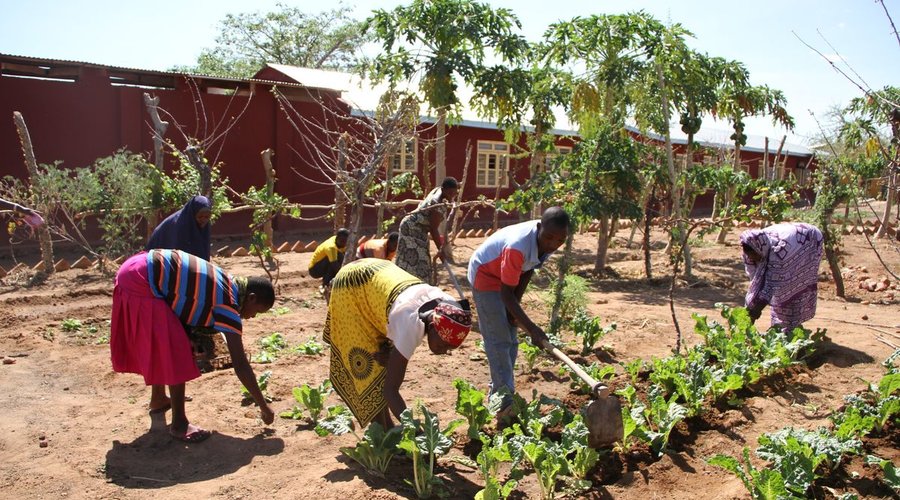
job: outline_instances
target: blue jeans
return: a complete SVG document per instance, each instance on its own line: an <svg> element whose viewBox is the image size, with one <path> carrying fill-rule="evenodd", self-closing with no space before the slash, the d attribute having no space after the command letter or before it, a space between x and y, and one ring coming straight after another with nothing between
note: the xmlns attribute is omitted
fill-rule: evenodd
<svg viewBox="0 0 900 500"><path fill-rule="evenodd" d="M514 391L514 369L518 348L517 328L508 321L506 308L502 301L500 292L472 290L478 316L479 329L483 338L485 352L489 363L491 378L490 393L495 393L505 386L512 394ZM507 396L504 401L504 407L511 403L511 398Z"/></svg>

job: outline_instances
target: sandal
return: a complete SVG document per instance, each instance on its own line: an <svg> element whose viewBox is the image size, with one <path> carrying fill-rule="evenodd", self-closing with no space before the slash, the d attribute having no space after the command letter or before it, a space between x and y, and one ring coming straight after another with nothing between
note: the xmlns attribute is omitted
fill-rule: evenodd
<svg viewBox="0 0 900 500"><path fill-rule="evenodd" d="M189 424L187 430L183 433L178 433L170 429L169 434L175 439L186 443L193 444L202 442L209 438L214 433L212 432Z"/></svg>

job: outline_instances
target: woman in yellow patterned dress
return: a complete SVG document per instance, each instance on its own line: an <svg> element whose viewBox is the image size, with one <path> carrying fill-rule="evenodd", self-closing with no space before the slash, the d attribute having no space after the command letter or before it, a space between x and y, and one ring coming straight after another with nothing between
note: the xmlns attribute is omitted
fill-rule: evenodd
<svg viewBox="0 0 900 500"><path fill-rule="evenodd" d="M332 292L323 338L331 345L330 376L332 384L363 427L375 419L386 428L394 426L389 413L397 417L407 408L399 391L404 379L408 362L418 345L426 338L432 353L443 354L462 343L471 328L471 313L461 308L458 302L438 288L428 285L386 260L366 258L358 260L342 268L332 282Z"/></svg>

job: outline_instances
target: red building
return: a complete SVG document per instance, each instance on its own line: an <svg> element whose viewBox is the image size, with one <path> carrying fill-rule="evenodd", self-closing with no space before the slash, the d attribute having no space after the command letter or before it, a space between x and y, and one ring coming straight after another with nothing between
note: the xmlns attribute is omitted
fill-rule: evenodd
<svg viewBox="0 0 900 500"><path fill-rule="evenodd" d="M312 146L333 140L323 131L340 116L359 115L374 108L381 91L372 89L347 74L268 64L251 79L234 79L125 68L72 61L44 59L0 54L0 176L27 177L11 113L18 110L25 116L39 164L60 161L67 167L83 167L122 148L149 156L153 150L153 129L143 95L157 96L166 121L172 122L164 137L181 149L186 145L184 135L215 140L206 149L207 159L223 163L222 173L237 192L266 182L260 152L271 147L277 176L276 191L293 202L308 205L332 205L335 190L315 167L323 161ZM516 151L504 142L503 135L494 125L463 112L463 120L448 127L446 142L446 174L462 180L468 145L473 149L464 195L468 199L509 195L516 187L505 178L507 167L518 184L528 179L528 159L511 159ZM433 122L424 117L417 137L411 137L405 149L393 157L395 172L409 171L421 176L425 165L434 165L434 151L426 145L435 140ZM787 152L783 177L791 173L801 180L809 169L812 153L804 148L790 147ZM246 234L249 211L226 215L215 227L218 234ZM756 178L765 150L752 142L742 151L742 162ZM314 222L280 221L279 229L327 230L331 223L321 219ZM287 101L298 115L325 125L321 129L296 127L282 108ZM554 130L558 152L569 153L577 139L575 131ZM727 140L706 140L714 150ZM482 223L490 220L491 210L482 210ZM676 139L676 153L683 150L685 141ZM697 207L708 206L710 201L700 198ZM372 210L365 219L368 225L374 221ZM303 216L321 215L321 211L304 212ZM169 156L166 168L174 168L174 160ZM280 103L272 89L286 97Z"/></svg>

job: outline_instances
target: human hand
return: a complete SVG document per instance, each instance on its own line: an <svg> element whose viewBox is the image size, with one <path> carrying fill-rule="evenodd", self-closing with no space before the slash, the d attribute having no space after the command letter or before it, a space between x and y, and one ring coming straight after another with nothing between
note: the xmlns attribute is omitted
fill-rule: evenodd
<svg viewBox="0 0 900 500"><path fill-rule="evenodd" d="M546 349L545 344L549 344L549 339L545 332L539 328L537 328L536 331L530 332L531 340L532 344L542 349Z"/></svg>
<svg viewBox="0 0 900 500"><path fill-rule="evenodd" d="M762 308L758 309L750 308L748 311L750 318L753 323L760 318L762 312Z"/></svg>
<svg viewBox="0 0 900 500"><path fill-rule="evenodd" d="M260 417L265 424L268 425L273 423L275 415L274 412L268 404L264 402L260 407Z"/></svg>

